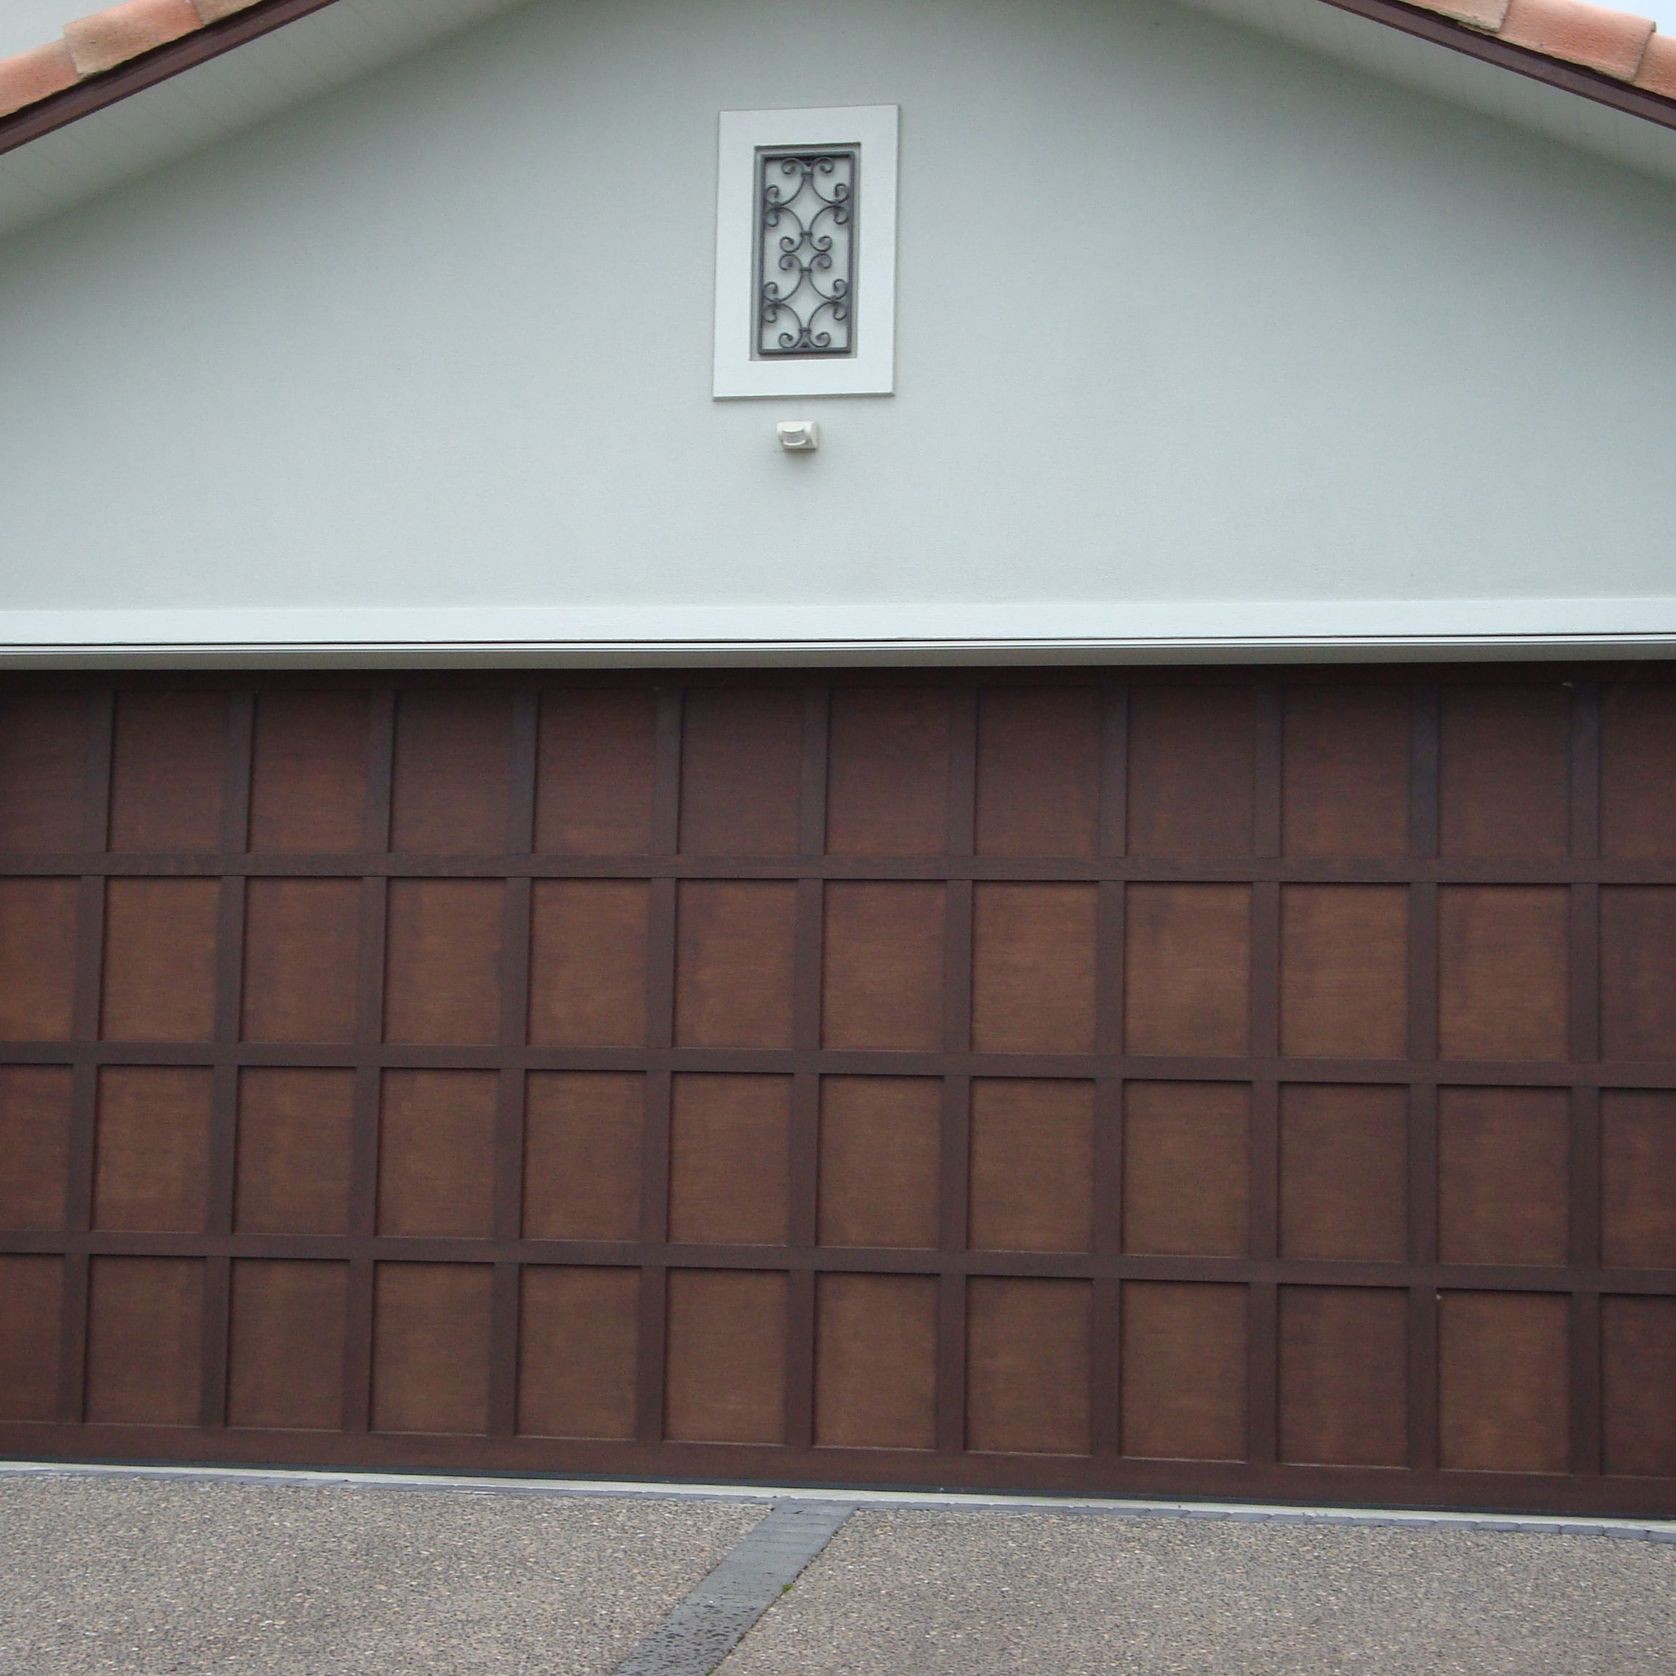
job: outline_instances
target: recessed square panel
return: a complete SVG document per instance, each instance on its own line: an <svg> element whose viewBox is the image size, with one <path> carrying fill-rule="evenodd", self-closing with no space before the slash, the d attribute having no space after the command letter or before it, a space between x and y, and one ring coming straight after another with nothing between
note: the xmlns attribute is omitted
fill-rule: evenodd
<svg viewBox="0 0 1676 1676"><path fill-rule="evenodd" d="M1569 1358L1568 1299L1558 1294L1511 1292L1456 1292L1443 1294L1438 1305L1440 1461L1444 1468L1486 1471L1562 1473L1569 1460Z"/></svg>
<svg viewBox="0 0 1676 1676"><path fill-rule="evenodd" d="M500 880L456 879L394 879L389 886L385 994L385 1038L388 1042L442 1045L488 1044L499 1040L501 1025L501 980L504 886Z"/></svg>
<svg viewBox="0 0 1676 1676"><path fill-rule="evenodd" d="M941 1081L929 1078L827 1077L822 1079L819 1166L819 1238L822 1245L930 1248L938 1244Z"/></svg>
<svg viewBox="0 0 1676 1676"><path fill-rule="evenodd" d="M504 692L449 689L400 692L397 699L391 821L391 849L416 854L500 854L508 848L511 781L512 698Z"/></svg>
<svg viewBox="0 0 1676 1676"><path fill-rule="evenodd" d="M71 1089L71 1072L60 1066L0 1065L0 1230L40 1230L61 1228L65 1221Z"/></svg>
<svg viewBox="0 0 1676 1676"><path fill-rule="evenodd" d="M1089 1053L1095 1046L1095 963L1096 887L1088 883L978 883L974 893L972 1001L972 1048L979 1053Z"/></svg>
<svg viewBox="0 0 1676 1676"><path fill-rule="evenodd" d="M207 1041L213 1036L215 1020L215 972L219 883L212 879L130 878L109 880L106 903L102 1035L109 1040L160 1041Z"/></svg>
<svg viewBox="0 0 1676 1676"><path fill-rule="evenodd" d="M1173 1255L1244 1255L1249 1248L1250 1090L1245 1084L1181 1082L1133 1082L1126 1085L1123 1127L1123 1249L1133 1253Z"/></svg>
<svg viewBox="0 0 1676 1676"><path fill-rule="evenodd" d="M85 831L88 734L91 710L88 694L79 692L16 692L0 702L0 852L70 852L84 848L90 835Z"/></svg>
<svg viewBox="0 0 1676 1676"><path fill-rule="evenodd" d="M935 1442L937 1283L935 1277L867 1274L822 1274L816 1278L816 1340L815 1443L824 1447L931 1449Z"/></svg>
<svg viewBox="0 0 1676 1676"><path fill-rule="evenodd" d="M68 1040L72 1030L77 883L73 879L49 878L0 879L0 1039L17 1040Z"/></svg>
<svg viewBox="0 0 1676 1676"><path fill-rule="evenodd" d="M1567 1261L1569 1215L1570 1097L1563 1089L1457 1087L1440 1089L1438 1108L1438 1236L1441 1261L1484 1264L1563 1264Z"/></svg>
<svg viewBox="0 0 1676 1676"><path fill-rule="evenodd" d="M967 1286L967 1449L982 1452L1082 1455L1090 1451L1090 1379L1092 1324L1092 1286L1081 1280L996 1277L973 1277Z"/></svg>
<svg viewBox="0 0 1676 1676"><path fill-rule="evenodd" d="M1288 1057L1361 1058L1402 1058L1407 1046L1407 891L1400 887L1365 885L1287 885L1281 890L1281 1052Z"/></svg>
<svg viewBox="0 0 1676 1676"><path fill-rule="evenodd" d="M240 1072L234 1227L240 1234L343 1235L349 1230L354 1075L350 1070L321 1068L247 1067Z"/></svg>
<svg viewBox="0 0 1676 1676"><path fill-rule="evenodd" d="M1440 846L1444 857L1479 859L1501 858L1560 859L1567 854L1569 829L1569 695L1567 687L1557 681L1513 686L1445 685L1441 708Z"/></svg>
<svg viewBox="0 0 1676 1676"><path fill-rule="evenodd" d="M541 699L536 797L536 846L539 853L579 855L640 855L651 849L658 694L650 688L556 690Z"/></svg>
<svg viewBox="0 0 1676 1676"><path fill-rule="evenodd" d="M1130 1282L1122 1287L1121 1352L1121 1451L1127 1456L1166 1459L1238 1460L1245 1458L1248 1347L1247 1290L1244 1286L1166 1282Z"/></svg>
<svg viewBox="0 0 1676 1676"><path fill-rule="evenodd" d="M1600 805L1602 853L1612 858L1666 860L1676 855L1676 683L1646 678L1647 665L1639 665L1632 676L1604 687L1600 707Z"/></svg>
<svg viewBox="0 0 1676 1676"><path fill-rule="evenodd" d="M640 1192L645 1104L644 1076L633 1073L536 1072L526 1078L523 1232L528 1239L593 1240L632 1240L640 1237Z"/></svg>
<svg viewBox="0 0 1676 1676"><path fill-rule="evenodd" d="M1279 1454L1285 1462L1349 1466L1403 1466L1408 1458L1407 1415L1408 1293L1393 1289L1284 1286L1279 1289Z"/></svg>
<svg viewBox="0 0 1676 1676"><path fill-rule="evenodd" d="M227 695L213 691L135 689L120 693L116 707L110 797L110 846L113 851L155 853L172 850L212 852L221 850L229 724Z"/></svg>
<svg viewBox="0 0 1676 1676"><path fill-rule="evenodd" d="M979 855L1005 857L1082 857L1095 855L1098 846L1102 771L1102 691L1093 686L1057 688L1007 687L985 690L980 694L976 786L976 836Z"/></svg>
<svg viewBox="0 0 1676 1676"><path fill-rule="evenodd" d="M969 1242L977 1250L1082 1252L1093 1249L1094 1084L1044 1079L978 1079L971 1084Z"/></svg>
<svg viewBox="0 0 1676 1676"><path fill-rule="evenodd" d="M361 884L353 879L253 878L247 882L244 961L243 1034L248 1041L300 1043L349 1042L355 1037Z"/></svg>
<svg viewBox="0 0 1676 1676"><path fill-rule="evenodd" d="M205 1264L198 1258L94 1256L90 1263L85 1414L91 1423L197 1427L202 1420L202 1343Z"/></svg>
<svg viewBox="0 0 1676 1676"><path fill-rule="evenodd" d="M1283 1086L1280 1092L1280 1245L1282 1257L1295 1260L1402 1261L1408 1256L1408 1090L1399 1087L1299 1083Z"/></svg>
<svg viewBox="0 0 1676 1676"><path fill-rule="evenodd" d="M1676 886L1609 886L1600 892L1600 934L1602 1043L1606 1057L1623 1060L1676 1058Z"/></svg>
<svg viewBox="0 0 1676 1676"><path fill-rule="evenodd" d="M1665 1296L1605 1296L1601 1301L1603 1408L1603 1463L1606 1473L1676 1478L1676 1298Z"/></svg>
<svg viewBox="0 0 1676 1676"><path fill-rule="evenodd" d="M680 846L684 854L716 856L780 856L794 854L798 848L804 698L798 689L754 687L693 689L686 695L681 789Z"/></svg>
<svg viewBox="0 0 1676 1676"><path fill-rule="evenodd" d="M1601 1093L1602 1259L1609 1266L1676 1269L1676 1135L1676 1092L1665 1090L1608 1090Z"/></svg>
<svg viewBox="0 0 1676 1676"><path fill-rule="evenodd" d="M349 1270L345 1262L238 1260L232 1264L228 1381L228 1425L269 1429L335 1431L342 1427Z"/></svg>
<svg viewBox="0 0 1676 1676"><path fill-rule="evenodd" d="M943 883L832 881L825 886L824 910L822 1034L826 1048L935 1051L942 1045L944 1016L944 929L947 888Z"/></svg>
<svg viewBox="0 0 1676 1676"><path fill-rule="evenodd" d="M212 1075L208 1068L161 1066L104 1067L99 1074L92 1226L102 1231L200 1231L207 1228Z"/></svg>
<svg viewBox="0 0 1676 1676"><path fill-rule="evenodd" d="M379 1146L378 1231L381 1235L487 1237L493 1232L494 1143L498 1088L496 1072L465 1070L389 1070L383 1075Z"/></svg>
<svg viewBox="0 0 1676 1676"><path fill-rule="evenodd" d="M665 1434L671 1440L774 1444L785 1437L786 1275L777 1272L674 1269L668 1275L668 1333L666 1357Z"/></svg>
<svg viewBox="0 0 1676 1676"><path fill-rule="evenodd" d="M1248 855L1252 852L1255 727L1254 695L1250 686L1208 684L1191 686L1135 686L1129 699L1129 848L1136 856L1201 857Z"/></svg>
<svg viewBox="0 0 1676 1676"><path fill-rule="evenodd" d="M1134 1055L1243 1056L1248 1050L1250 1022L1250 886L1218 884L1135 884L1126 890L1125 1030L1127 1051Z"/></svg>
<svg viewBox="0 0 1676 1676"><path fill-rule="evenodd" d="M838 688L831 692L827 804L827 849L835 855L913 856L943 854L949 838L948 792L950 761L950 693L935 687L891 688Z"/></svg>
<svg viewBox="0 0 1676 1676"><path fill-rule="evenodd" d="M1310 859L1345 857L1391 859L1407 854L1409 846L1409 773L1412 722L1407 687L1333 684L1291 686L1285 694L1282 795L1284 850L1288 856Z"/></svg>
<svg viewBox="0 0 1676 1676"><path fill-rule="evenodd" d="M776 1076L683 1075L674 1078L670 1141L669 1234L672 1241L696 1243L782 1244L788 1239L790 1078Z"/></svg>
<svg viewBox="0 0 1676 1676"><path fill-rule="evenodd" d="M250 847L258 853L343 853L361 850L366 844L366 795L372 696L365 691L279 690L258 694L254 727L250 800Z"/></svg>
<svg viewBox="0 0 1676 1676"><path fill-rule="evenodd" d="M797 887L780 881L683 881L679 891L676 986L676 1037L678 1045L690 1047L787 1048L792 1045L792 983Z"/></svg>
<svg viewBox="0 0 1676 1676"><path fill-rule="evenodd" d="M57 1417L64 1261L57 1255L0 1255L0 1422L46 1422Z"/></svg>
<svg viewBox="0 0 1676 1676"><path fill-rule="evenodd" d="M431 1434L484 1434L488 1429L492 1267L488 1264L409 1263L387 1262L376 1265L374 1297L372 1424L374 1431Z"/></svg>
<svg viewBox="0 0 1676 1676"><path fill-rule="evenodd" d="M1568 990L1567 891L1551 886L1445 886L1439 890L1439 1034L1441 1055L1446 1059L1557 1060L1568 1054Z"/></svg>
<svg viewBox="0 0 1676 1676"><path fill-rule="evenodd" d="M533 1046L640 1046L646 1039L649 886L642 880L539 880L533 886L529 1034Z"/></svg>
<svg viewBox="0 0 1676 1676"><path fill-rule="evenodd" d="M634 1434L640 1274L628 1268L528 1266L521 1275L518 1387L518 1431L527 1436L628 1439Z"/></svg>

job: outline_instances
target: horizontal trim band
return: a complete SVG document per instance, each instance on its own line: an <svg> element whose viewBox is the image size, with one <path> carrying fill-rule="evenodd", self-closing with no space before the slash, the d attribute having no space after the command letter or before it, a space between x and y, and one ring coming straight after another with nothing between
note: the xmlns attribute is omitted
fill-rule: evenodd
<svg viewBox="0 0 1676 1676"><path fill-rule="evenodd" d="M1131 661L1267 657L1305 660L1339 657L1348 651L1395 659L1446 654L1487 656L1676 655L1676 596L1613 598L1239 601L1210 603L1073 601L1000 603L780 605L584 605L561 607L390 607L23 611L0 614L0 663L59 666L227 662L246 664L513 664L945 661Z"/></svg>

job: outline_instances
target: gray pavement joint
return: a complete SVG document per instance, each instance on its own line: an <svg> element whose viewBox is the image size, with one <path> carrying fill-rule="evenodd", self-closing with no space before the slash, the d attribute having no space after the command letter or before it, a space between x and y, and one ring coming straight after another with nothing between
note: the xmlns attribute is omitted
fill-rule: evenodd
<svg viewBox="0 0 1676 1676"><path fill-rule="evenodd" d="M613 1676L710 1676L769 1607L779 1600L855 1511L854 1502L795 1501L779 1503L692 1591L657 1629L648 1634L616 1671Z"/></svg>

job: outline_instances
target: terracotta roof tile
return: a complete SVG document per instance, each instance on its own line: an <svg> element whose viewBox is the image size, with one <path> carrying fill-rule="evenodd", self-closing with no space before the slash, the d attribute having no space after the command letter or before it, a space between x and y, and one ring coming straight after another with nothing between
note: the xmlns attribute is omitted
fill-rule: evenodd
<svg viewBox="0 0 1676 1676"><path fill-rule="evenodd" d="M1640 113L1676 127L1676 45L1655 33L1654 25L1644 18L1575 0L1403 0L1404 5L1561 65L1578 66L1673 104L1669 118L1642 105ZM0 118L8 117L193 33L262 4L264 0L126 0L66 25L62 41L0 60Z"/></svg>
<svg viewBox="0 0 1676 1676"><path fill-rule="evenodd" d="M1580 64L1620 80L1633 81L1654 26L1649 20L1571 0L1511 0L1498 35L1501 39L1560 60Z"/></svg>
<svg viewBox="0 0 1676 1676"><path fill-rule="evenodd" d="M118 4L65 25L64 36L80 78L99 74L155 48L203 27L204 20L189 0L126 0Z"/></svg>
<svg viewBox="0 0 1676 1676"><path fill-rule="evenodd" d="M6 115L35 103L74 84L78 78L68 47L60 41L0 60L0 115Z"/></svg>

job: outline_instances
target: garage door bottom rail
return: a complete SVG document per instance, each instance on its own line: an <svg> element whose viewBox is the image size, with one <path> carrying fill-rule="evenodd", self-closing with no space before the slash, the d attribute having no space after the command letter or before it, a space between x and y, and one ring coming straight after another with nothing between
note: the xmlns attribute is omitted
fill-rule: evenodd
<svg viewBox="0 0 1676 1676"><path fill-rule="evenodd" d="M1157 1499L1249 1500L1282 1504L1648 1518L1676 1518L1676 1478L1583 1477L1574 1475L1148 1461L1098 1457L955 1454L862 1450L799 1450L708 1444L613 1445L518 1438L352 1435L94 1425L69 1429L29 1426L0 1427L0 1459L43 1463L203 1466L572 1477L811 1487L897 1489L915 1492L966 1491Z"/></svg>

